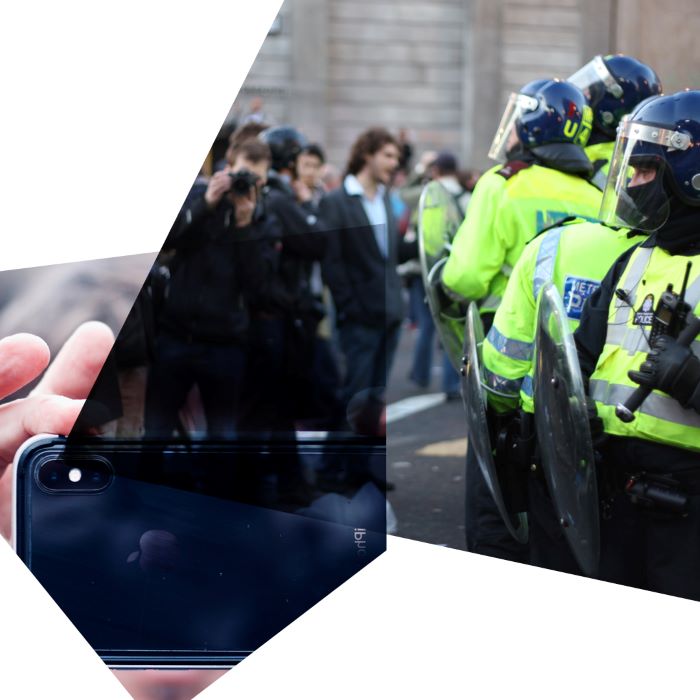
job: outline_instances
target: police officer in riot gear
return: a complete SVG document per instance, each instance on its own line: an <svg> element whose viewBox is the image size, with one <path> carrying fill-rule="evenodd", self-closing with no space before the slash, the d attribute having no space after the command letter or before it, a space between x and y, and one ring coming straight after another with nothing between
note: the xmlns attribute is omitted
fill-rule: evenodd
<svg viewBox="0 0 700 700"><path fill-rule="evenodd" d="M519 439L528 441L530 446L519 453L525 462L518 467L529 471L530 555L531 563L558 568L560 560L551 557L552 548L548 544L548 538L562 539L563 534L557 525L541 473L530 469L534 444L533 358L538 298L541 289L549 280L554 283L563 299L569 327L574 330L578 325L585 302L599 286L609 267L621 254L641 241L644 232L573 218L543 231L527 246L515 266L494 321L495 332L484 341L483 356L486 378L490 387L499 392L489 394L489 402L498 412L505 413L521 406ZM615 140L615 132L620 119L644 99L661 91L659 79L651 68L633 58L619 55L605 57L597 56L570 78L586 95L593 110L593 131L586 151L596 170L592 181L603 190ZM564 552L565 561L570 562L569 552Z"/></svg>
<svg viewBox="0 0 700 700"><path fill-rule="evenodd" d="M453 298L477 301L487 330L503 294L511 271L527 242L548 225L571 214L594 218L600 206L600 192L587 180L592 172L592 166L583 149L591 130L591 114L583 93L565 80L535 80L511 96L490 150L489 156L504 163L490 170L479 180L473 194L468 215L456 235L441 278L446 293ZM473 453L469 451L467 457L467 546L469 550L524 561L528 560L527 548L513 541L495 510L490 496L476 466ZM501 342L497 329L491 328L489 336L495 344Z"/></svg>
<svg viewBox="0 0 700 700"><path fill-rule="evenodd" d="M600 575L606 580L700 600L700 365L697 339L688 347L676 337L689 327L700 310L700 91L686 91L645 101L622 123L600 214L610 223L651 232L650 238L618 259L586 306L576 338L582 370L589 378L591 395L608 441L603 447L599 475L603 500ZM649 388L651 393L632 416L622 410L639 384Z"/></svg>
<svg viewBox="0 0 700 700"><path fill-rule="evenodd" d="M632 57L619 54L604 56L598 55L567 79L583 91L593 112L593 129L585 150L594 166L593 182L602 190L605 185L608 169L614 146L617 128L623 116L629 113L641 102L649 97L661 94L663 86L653 68Z"/></svg>
<svg viewBox="0 0 700 700"><path fill-rule="evenodd" d="M527 242L545 227L569 215L596 216L601 194L586 180L592 172L592 166L583 149L591 130L590 110L581 91L565 81L544 79L529 83L517 94L512 94L489 152L490 157L502 163L484 174L477 184L470 205L470 212L454 239L451 253L442 275L442 283L448 293L479 302L482 313L495 312L511 271Z"/></svg>

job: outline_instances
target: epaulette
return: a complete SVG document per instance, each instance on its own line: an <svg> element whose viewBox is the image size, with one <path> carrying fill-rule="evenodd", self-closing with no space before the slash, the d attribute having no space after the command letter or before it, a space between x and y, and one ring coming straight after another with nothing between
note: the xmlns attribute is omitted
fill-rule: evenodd
<svg viewBox="0 0 700 700"><path fill-rule="evenodd" d="M496 172L505 179L508 180L519 172L530 167L534 163L520 160L513 160L505 163L503 167Z"/></svg>

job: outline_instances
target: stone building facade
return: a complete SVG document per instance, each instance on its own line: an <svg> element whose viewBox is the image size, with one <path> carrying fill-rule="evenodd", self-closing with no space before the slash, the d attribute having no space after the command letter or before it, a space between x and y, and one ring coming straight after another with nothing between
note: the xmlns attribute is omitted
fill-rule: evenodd
<svg viewBox="0 0 700 700"><path fill-rule="evenodd" d="M330 160L343 167L349 146L358 132L371 125L383 125L395 131L406 127L418 152L425 148L450 148L459 154L465 166L488 167L486 152L509 92L532 79L550 75L565 78L596 53L621 51L651 62L660 74L668 92L687 86L700 87L700 43L694 40L700 33L700 15L695 0L680 0L665 6L655 0L285 0L273 31L268 35L232 109L232 115L244 114L252 97L261 96L265 113L277 123L293 123L325 146Z"/></svg>

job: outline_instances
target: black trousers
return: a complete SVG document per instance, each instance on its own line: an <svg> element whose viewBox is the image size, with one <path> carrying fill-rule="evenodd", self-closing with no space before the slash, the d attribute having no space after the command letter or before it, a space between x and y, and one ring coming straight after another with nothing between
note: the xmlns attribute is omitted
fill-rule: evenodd
<svg viewBox="0 0 700 700"><path fill-rule="evenodd" d="M240 393L245 374L246 356L244 348L238 344L221 345L200 341L187 341L163 332L157 340L156 356L149 370L146 392L145 409L145 432L147 437L169 438L178 424L178 415L193 385L198 385L206 418L209 437L230 437L235 435Z"/></svg>
<svg viewBox="0 0 700 700"><path fill-rule="evenodd" d="M524 545L513 539L499 513L481 472L474 451L468 447L466 463L465 521L466 543L468 551L522 563L529 562L528 545Z"/></svg>
<svg viewBox="0 0 700 700"><path fill-rule="evenodd" d="M637 439L611 438L603 451L603 461L598 470L599 489L603 490L607 506L601 510L601 550L599 578L606 581L700 601L700 454ZM530 490L530 539L531 563L570 573L580 573L557 521L551 501L543 482L532 482ZM676 480L688 499L687 514L682 515L660 510L650 510L633 502L623 489L627 477L642 473L651 478L659 476Z"/></svg>
<svg viewBox="0 0 700 700"><path fill-rule="evenodd" d="M518 562L525 563L529 560L528 545L519 544L510 534L499 513L480 470L474 451L468 446L466 459L465 494L465 523L466 547L468 551ZM488 332L493 322L494 314L486 313L481 316L485 334Z"/></svg>

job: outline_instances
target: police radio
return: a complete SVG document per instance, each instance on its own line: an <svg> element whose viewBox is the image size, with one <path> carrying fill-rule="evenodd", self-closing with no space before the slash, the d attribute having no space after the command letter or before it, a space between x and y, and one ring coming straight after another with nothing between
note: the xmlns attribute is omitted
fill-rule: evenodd
<svg viewBox="0 0 700 700"><path fill-rule="evenodd" d="M662 294L653 315L650 335L648 339L650 349L654 348L658 339L662 335L667 335L676 339L681 346L689 347L700 331L700 319L691 313L691 308L685 301L685 294L692 262L688 262L680 294L675 294L671 283ZM615 411L617 418L626 423L632 422L635 418L634 414L652 391L649 387L640 386L631 395L626 402L617 404Z"/></svg>

